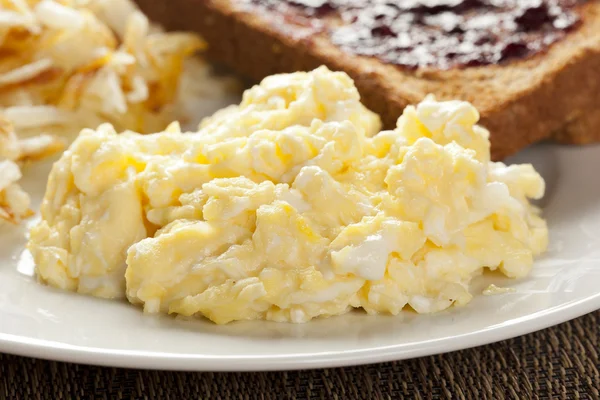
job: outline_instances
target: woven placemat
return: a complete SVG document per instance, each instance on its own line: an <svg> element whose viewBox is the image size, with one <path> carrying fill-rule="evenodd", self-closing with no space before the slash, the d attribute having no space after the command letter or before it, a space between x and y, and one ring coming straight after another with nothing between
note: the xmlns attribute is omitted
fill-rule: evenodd
<svg viewBox="0 0 600 400"><path fill-rule="evenodd" d="M478 348L442 355L412 360L366 366L321 370L262 373L191 373L133 370L87 366L38 360L0 354L0 399L250 399L392 399L397 398L438 399L600 399L600 311L564 324L532 334Z"/></svg>

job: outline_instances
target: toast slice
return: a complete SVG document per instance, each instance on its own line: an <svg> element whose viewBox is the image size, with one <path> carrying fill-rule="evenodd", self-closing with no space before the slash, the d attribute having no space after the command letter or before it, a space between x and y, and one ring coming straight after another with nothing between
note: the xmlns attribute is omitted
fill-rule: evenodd
<svg viewBox="0 0 600 400"><path fill-rule="evenodd" d="M385 127L392 128L406 105L418 103L430 92L441 100L459 99L469 101L480 111L482 124L491 131L492 158L500 160L535 142L553 137L565 143L588 143L600 140L600 126L593 129L597 122L596 109L599 105L600 79L600 1L592 0L577 6L577 11L582 21L579 27L540 53L506 63L464 68L441 69L429 68L408 69L385 63L376 58L361 56L343 50L334 44L327 33L305 33L305 27L273 11L243 8L246 0L135 0L141 8L152 19L169 29L192 30L201 34L210 45L208 54L212 59L256 80L272 74L313 69L325 63L330 69L345 71L354 79L366 106L381 115Z"/></svg>

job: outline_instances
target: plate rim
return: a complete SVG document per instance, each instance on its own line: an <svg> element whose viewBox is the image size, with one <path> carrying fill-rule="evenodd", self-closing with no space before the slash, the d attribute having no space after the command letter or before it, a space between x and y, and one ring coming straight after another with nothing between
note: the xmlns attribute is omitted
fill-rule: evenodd
<svg viewBox="0 0 600 400"><path fill-rule="evenodd" d="M20 356L63 362L107 367L190 372L257 372L346 367L404 360L452 352L481 346L528 334L560 324L595 311L600 310L600 292L578 300L569 301L554 307L495 325L459 335L418 342L406 345L400 344L367 348L359 350L261 356L209 356L197 354L188 354L110 349L82 346L4 333L0 332L0 352Z"/></svg>
<svg viewBox="0 0 600 400"><path fill-rule="evenodd" d="M40 339L29 336L4 333L0 330L0 352L22 356L56 361L109 367L134 368L152 370L230 372L295 370L351 366L403 360L446 353L480 346L517 337L560 324L596 310L600 310L600 289L581 297L565 301L552 307L523 315L456 335L429 340L421 340L409 343L398 342L388 345L369 345L361 349L297 353L285 352L274 355L220 355L186 354L156 351L125 350L102 347L75 345L63 342ZM560 152L572 150L580 151L582 148L570 149L561 146ZM593 146L599 151L600 146Z"/></svg>

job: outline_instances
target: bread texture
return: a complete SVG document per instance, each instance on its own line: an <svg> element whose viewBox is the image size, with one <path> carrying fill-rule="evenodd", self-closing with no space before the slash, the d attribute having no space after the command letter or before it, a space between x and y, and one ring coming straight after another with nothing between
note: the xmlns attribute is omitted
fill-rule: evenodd
<svg viewBox="0 0 600 400"><path fill-rule="evenodd" d="M331 69L345 71L353 78L365 105L380 115L386 128L392 128L407 105L418 103L428 94L434 94L438 100L462 99L471 102L481 113L481 124L491 131L492 158L500 160L540 140L555 139L563 143L579 144L600 141L600 113L596 110L600 105L600 2L593 0L581 6L582 25L562 40L554 44L545 52L506 64L447 70L424 69L410 70L383 63L377 59L354 55L334 46L325 34L303 34L303 28L267 11L256 12L239 9L233 0L135 0L141 8L153 20L172 30L192 30L201 34L209 44L208 57L252 79L259 80L271 74L310 70L325 64Z"/></svg>

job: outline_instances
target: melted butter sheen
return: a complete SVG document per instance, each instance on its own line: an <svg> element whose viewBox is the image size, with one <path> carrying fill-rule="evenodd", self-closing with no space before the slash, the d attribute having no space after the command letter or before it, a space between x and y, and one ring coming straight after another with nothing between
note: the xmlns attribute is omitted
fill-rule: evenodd
<svg viewBox="0 0 600 400"><path fill-rule="evenodd" d="M378 0L245 0L251 3L270 8L282 13L300 18L320 19L338 15L344 23L340 26L331 28L329 33L333 42L347 51L361 55L376 57L385 62L409 68L432 67L443 69L489 65L525 58L546 50L549 46L565 37L568 32L579 26L580 18L574 8L583 0L406 0L402 1Z"/></svg>

